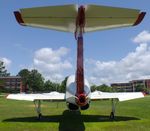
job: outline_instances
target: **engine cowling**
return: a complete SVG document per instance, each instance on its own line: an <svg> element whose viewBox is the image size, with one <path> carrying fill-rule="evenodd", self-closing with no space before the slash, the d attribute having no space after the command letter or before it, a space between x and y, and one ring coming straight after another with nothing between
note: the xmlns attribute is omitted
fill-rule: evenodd
<svg viewBox="0 0 150 131"><path fill-rule="evenodd" d="M80 106L85 106L87 103L86 95L84 94L79 94L78 96L77 94L76 103Z"/></svg>

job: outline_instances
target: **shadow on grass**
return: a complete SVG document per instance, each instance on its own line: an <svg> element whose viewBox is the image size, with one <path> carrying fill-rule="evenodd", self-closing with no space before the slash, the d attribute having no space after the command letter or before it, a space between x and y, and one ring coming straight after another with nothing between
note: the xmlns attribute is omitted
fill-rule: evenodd
<svg viewBox="0 0 150 131"><path fill-rule="evenodd" d="M2 121L5 122L59 122L59 131L67 130L68 131L70 130L75 131L73 130L84 131L85 129L84 122L111 122L113 121L109 119L109 116L99 115L81 115L80 111L73 111L65 110L62 115L43 116L41 120L38 120L35 116L33 117L26 117L16 118L12 118L4 120ZM123 121L136 120L140 120L140 119L133 117L116 116L114 121L115 122Z"/></svg>

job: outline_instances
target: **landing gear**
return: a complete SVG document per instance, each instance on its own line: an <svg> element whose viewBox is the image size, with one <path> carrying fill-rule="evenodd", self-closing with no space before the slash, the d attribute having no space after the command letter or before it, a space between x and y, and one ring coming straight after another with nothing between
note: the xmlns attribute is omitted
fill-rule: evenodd
<svg viewBox="0 0 150 131"><path fill-rule="evenodd" d="M114 112L111 112L110 115L110 119L113 120L114 120L115 116L114 117Z"/></svg>
<svg viewBox="0 0 150 131"><path fill-rule="evenodd" d="M113 99L111 100L112 104L112 112L110 114L110 119L113 120L115 119L115 111L116 105L118 101L119 100Z"/></svg>
<svg viewBox="0 0 150 131"><path fill-rule="evenodd" d="M35 106L37 114L38 114L38 119L40 120L42 118L41 107L41 101L39 100L35 100L37 101L34 101Z"/></svg>
<svg viewBox="0 0 150 131"><path fill-rule="evenodd" d="M41 120L42 116L41 112L40 114L39 112L38 119Z"/></svg>

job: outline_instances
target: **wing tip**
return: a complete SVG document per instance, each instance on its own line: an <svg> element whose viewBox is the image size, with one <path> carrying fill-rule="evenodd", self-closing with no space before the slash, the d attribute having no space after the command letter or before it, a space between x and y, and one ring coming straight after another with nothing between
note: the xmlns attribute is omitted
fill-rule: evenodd
<svg viewBox="0 0 150 131"><path fill-rule="evenodd" d="M132 25L135 26L141 23L144 18L146 14L146 12L141 12L138 17L134 24Z"/></svg>
<svg viewBox="0 0 150 131"><path fill-rule="evenodd" d="M144 92L142 92L143 97L145 97L147 94Z"/></svg>
<svg viewBox="0 0 150 131"><path fill-rule="evenodd" d="M18 11L14 11L14 14L17 21L20 25L25 26L25 25L20 12Z"/></svg>
<svg viewBox="0 0 150 131"><path fill-rule="evenodd" d="M5 97L7 100L9 95L9 94L8 93Z"/></svg>

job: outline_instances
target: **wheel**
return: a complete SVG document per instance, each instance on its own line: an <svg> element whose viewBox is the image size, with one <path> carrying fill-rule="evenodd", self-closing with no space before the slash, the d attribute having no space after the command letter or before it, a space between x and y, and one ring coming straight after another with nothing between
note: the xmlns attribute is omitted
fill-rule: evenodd
<svg viewBox="0 0 150 131"><path fill-rule="evenodd" d="M42 116L41 112L40 114L39 112L38 119L41 120Z"/></svg>
<svg viewBox="0 0 150 131"><path fill-rule="evenodd" d="M113 112L111 112L110 115L110 119L113 120L114 120L115 117Z"/></svg>

